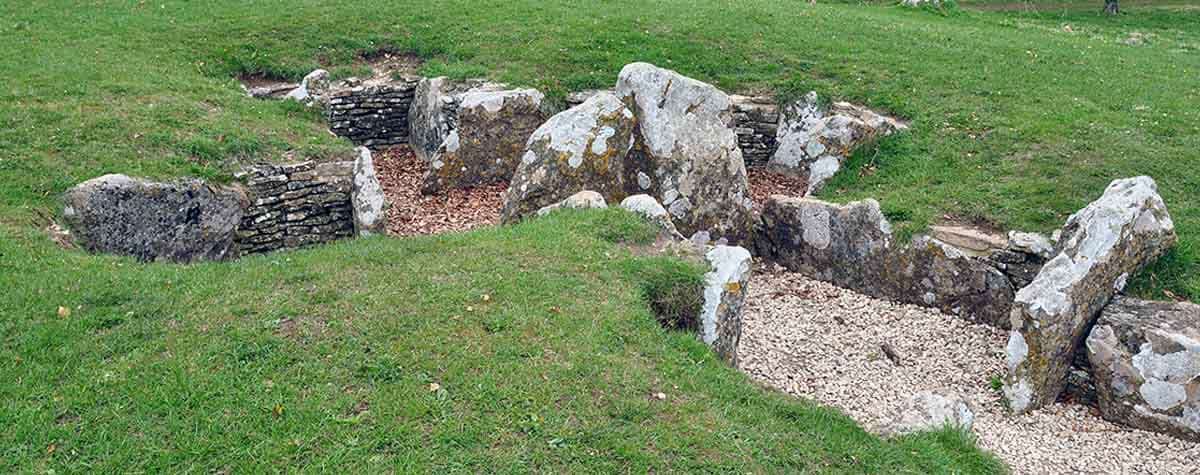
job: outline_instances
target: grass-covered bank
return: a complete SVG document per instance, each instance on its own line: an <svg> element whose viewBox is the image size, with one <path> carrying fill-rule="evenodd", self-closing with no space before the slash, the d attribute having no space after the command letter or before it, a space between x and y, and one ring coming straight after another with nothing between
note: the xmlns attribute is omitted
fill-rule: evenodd
<svg viewBox="0 0 1200 475"><path fill-rule="evenodd" d="M328 136L317 114L292 105L254 101L243 97L232 77L240 73L260 73L295 78L322 64L347 68L359 53L384 47L417 53L428 60L425 74L475 75L540 87L552 93L611 85L622 65L635 60L650 61L734 90L773 90L789 96L810 88L912 117L915 131L859 156L823 195L836 201L875 196L907 233L944 219L985 221L1006 228L1049 230L1095 196L1114 178L1146 173L1157 178L1183 236L1179 250L1136 282L1137 292L1161 298L1161 288L1193 299L1200 295L1200 208L1194 195L1200 187L1200 91L1196 80L1200 66L1200 9L1130 5L1126 14L1107 18L1091 8L983 13L962 8L946 16L883 5L750 1L477 1L164 1L8 2L0 6L0 78L0 221L24 226L32 207L55 208L55 196L74 183L109 171L154 176L223 176L238 163L276 157L288 150L301 157L341 153L346 146ZM1148 35L1139 46L1124 44L1133 31Z"/></svg>
<svg viewBox="0 0 1200 475"><path fill-rule="evenodd" d="M648 226L628 213L611 212L561 213L515 227L434 238L362 240L217 264L177 266L64 253L28 232L10 233L0 243L0 286L6 290L0 309L0 472L181 472L346 471L632 472L665 471L759 472L995 473L1003 468L957 433L940 433L884 443L834 411L758 389L689 334L664 330L656 324L642 293L653 270L680 264L635 257L613 240L648 235Z"/></svg>

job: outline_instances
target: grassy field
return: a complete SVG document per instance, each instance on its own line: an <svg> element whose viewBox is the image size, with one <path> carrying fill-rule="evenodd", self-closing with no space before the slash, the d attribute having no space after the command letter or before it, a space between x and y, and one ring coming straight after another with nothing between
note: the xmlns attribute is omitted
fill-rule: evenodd
<svg viewBox="0 0 1200 475"><path fill-rule="evenodd" d="M1 262L0 341L0 472L125 472L254 473L284 471L407 472L573 473L675 471L742 472L998 473L1003 467L952 430L886 443L862 431L847 416L757 388L690 334L660 329L638 290L666 275L697 276L697 270L672 260L636 258L613 241L651 237L650 227L628 213L560 213L516 227L434 238L360 240L315 249L248 258L235 264L141 265L122 259L65 254L30 233L0 242Z"/></svg>
<svg viewBox="0 0 1200 475"><path fill-rule="evenodd" d="M965 8L942 14L873 4L697 0L423 0L93 1L0 2L0 305L0 471L89 470L191 471L353 468L450 469L659 471L664 469L989 472L998 468L960 436L946 433L888 444L868 436L842 416L755 389L687 336L657 329L638 290L647 267L597 236L631 227L619 217L593 215L435 239L361 241L225 264L141 266L127 260L59 251L36 229L58 212L58 194L78 182L110 171L150 177L199 176L221 181L248 162L346 154L350 145L329 136L318 113L293 104L250 100L234 78L249 73L296 79L319 65L347 75L361 54L386 48L425 58L424 74L478 76L538 87L559 98L570 90L610 86L628 61L649 61L739 92L774 92L788 98L810 90L896 112L914 121L912 132L857 155L823 195L836 201L875 196L904 233L944 220L970 220L1013 229L1050 231L1115 178L1147 173L1157 179L1183 238L1178 249L1135 281L1137 294L1200 299L1200 28L1200 11L1169 1L1165 7L1127 5L1125 15L1107 18L1090 6L986 12ZM649 399L656 390L670 395L665 403Z"/></svg>

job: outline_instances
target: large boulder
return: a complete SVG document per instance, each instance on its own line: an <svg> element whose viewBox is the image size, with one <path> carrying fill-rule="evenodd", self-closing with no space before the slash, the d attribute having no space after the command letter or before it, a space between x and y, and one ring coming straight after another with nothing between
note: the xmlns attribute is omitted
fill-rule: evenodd
<svg viewBox="0 0 1200 475"><path fill-rule="evenodd" d="M794 271L872 296L934 308L978 322L1006 328L1014 290L1007 276L983 258L970 255L952 246L927 236L917 236L908 244L898 244L892 234L891 226L875 200L868 200L840 205L809 198L773 196L765 204L756 238L756 247L759 255Z"/></svg>
<svg viewBox="0 0 1200 475"><path fill-rule="evenodd" d="M1103 417L1117 423L1146 430L1165 433L1184 439L1200 442L1200 305L1189 303L1152 302L1126 298L1117 298L1104 309L1085 342Z"/></svg>
<svg viewBox="0 0 1200 475"><path fill-rule="evenodd" d="M464 95L470 91L480 92L499 91L505 89L502 84L490 83L479 80L453 81L443 76L433 78L422 78L416 85L407 116L409 124L409 143L415 155L426 162L430 162L452 130L456 129L458 110Z"/></svg>
<svg viewBox="0 0 1200 475"><path fill-rule="evenodd" d="M1031 283L1016 294L1011 316L1012 328L1006 350L1008 370L1004 392L1011 409L1017 413L1023 413L1055 401L1067 382L1065 378L1074 354L1102 309L1116 293L1122 290L1128 278L1168 250L1176 241L1173 223L1152 179L1144 176L1113 181L1101 197L1070 217L1061 233L1054 257L1048 261Z"/></svg>
<svg viewBox="0 0 1200 475"><path fill-rule="evenodd" d="M633 131L636 124L633 114L615 95L607 92L599 92L577 106L555 115L533 132L504 197L502 220L512 222L582 190L591 190L601 194L607 201L618 202L627 195L623 177L625 158L633 144Z"/></svg>
<svg viewBox="0 0 1200 475"><path fill-rule="evenodd" d="M733 122L732 105L729 96L710 85L646 63L635 63L626 66L619 75L616 94L633 112L638 121L634 146L627 160L625 183L633 186L630 194L645 193L652 195L668 209L680 231L689 236L703 232L714 240L743 241L748 237L752 219L751 203L745 168L735 132L731 127Z"/></svg>
<svg viewBox="0 0 1200 475"><path fill-rule="evenodd" d="M387 229L386 198L375 171L372 154L367 147L357 147L358 156L353 167L353 184L351 192L355 230L361 236L385 233Z"/></svg>
<svg viewBox="0 0 1200 475"><path fill-rule="evenodd" d="M704 292L704 301L699 321L701 339L712 348L722 358L736 366L737 346L740 340L742 324L741 319L742 311L751 272L752 258L748 250L741 247L719 245L710 248L704 255L712 270L705 275Z"/></svg>
<svg viewBox="0 0 1200 475"><path fill-rule="evenodd" d="M244 194L237 190L210 186L198 180L161 183L131 178L124 175L105 175L77 185L65 193L63 215L78 244L89 251L127 255L146 261L162 260L180 262L229 259L235 257L234 247L235 233L247 202Z"/></svg>
<svg viewBox="0 0 1200 475"><path fill-rule="evenodd" d="M927 391L917 393L895 409L878 430L883 436L897 436L946 428L951 428L969 432L972 428L975 416L970 404L964 397L949 389L937 392Z"/></svg>
<svg viewBox="0 0 1200 475"><path fill-rule="evenodd" d="M827 107L821 104L816 92L809 92L803 99L785 107L776 140L777 148L768 162L768 169L778 173L805 178L807 182L806 196L817 192L841 167L854 150L879 138L907 128L905 124L886 116L881 115L863 107L843 102L836 102Z"/></svg>
<svg viewBox="0 0 1200 475"><path fill-rule="evenodd" d="M430 169L425 178L423 192L434 193L451 188L461 188L506 181L512 177L520 161L530 135L547 119L542 107L543 94L533 89L503 91L470 91L463 94L457 110L456 127L451 129L431 159Z"/></svg>

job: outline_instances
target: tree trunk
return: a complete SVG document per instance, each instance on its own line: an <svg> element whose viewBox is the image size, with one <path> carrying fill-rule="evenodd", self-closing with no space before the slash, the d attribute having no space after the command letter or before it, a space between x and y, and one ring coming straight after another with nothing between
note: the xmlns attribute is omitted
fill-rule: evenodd
<svg viewBox="0 0 1200 475"><path fill-rule="evenodd" d="M1105 5L1104 12L1111 15L1120 14L1118 0L1105 0Z"/></svg>

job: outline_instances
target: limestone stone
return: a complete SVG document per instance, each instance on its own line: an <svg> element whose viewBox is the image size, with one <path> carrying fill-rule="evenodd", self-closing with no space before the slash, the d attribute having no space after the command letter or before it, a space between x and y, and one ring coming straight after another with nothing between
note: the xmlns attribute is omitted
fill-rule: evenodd
<svg viewBox="0 0 1200 475"><path fill-rule="evenodd" d="M512 177L525 152L525 147L531 135L546 119L542 106L544 95L532 88L502 91L470 91L463 94L457 112L456 126L450 130L431 159L429 171L425 177L423 192L433 193L452 188L461 188L506 181Z"/></svg>
<svg viewBox="0 0 1200 475"><path fill-rule="evenodd" d="M319 100L322 96L328 92L331 84L329 78L329 73L325 70L321 69L317 69L305 76L299 86L288 93L284 98L298 101L307 104L311 104Z"/></svg>
<svg viewBox="0 0 1200 475"><path fill-rule="evenodd" d="M835 174L854 150L863 145L900 130L908 129L906 124L863 107L843 102L837 102L827 107L822 105L816 93L810 91L803 99L784 107L777 138L777 149L768 162L768 168L775 172L806 179L808 186L805 196L818 192L827 180Z"/></svg>
<svg viewBox="0 0 1200 475"><path fill-rule="evenodd" d="M142 261L160 260L182 262L229 259L236 256L233 250L235 233L246 203L244 195L236 189L214 187L197 180L186 180L170 183L163 183L131 178L124 175L105 175L76 185L65 193L63 215L78 245L89 251L133 256Z"/></svg>
<svg viewBox="0 0 1200 475"><path fill-rule="evenodd" d="M680 231L689 236L704 231L715 241L735 243L748 239L752 220L751 204L744 163L733 128L732 103L729 96L709 84L645 63L633 63L625 67L619 75L616 94L633 112L638 121L633 148L627 160L625 183L635 185L630 194L643 193L650 194L666 207Z"/></svg>
<svg viewBox="0 0 1200 475"><path fill-rule="evenodd" d="M512 222L582 190L596 191L608 201L617 202L628 195L623 177L625 158L633 144L633 131L636 124L633 114L615 95L607 92L598 92L577 106L555 115L535 130L528 140L527 147L506 191L501 215L504 222Z"/></svg>
<svg viewBox="0 0 1200 475"><path fill-rule="evenodd" d="M993 234L977 228L962 226L932 226L929 231L934 238L968 252L983 254L991 251L1004 249L1008 247L1007 239L1003 236Z"/></svg>
<svg viewBox="0 0 1200 475"><path fill-rule="evenodd" d="M758 255L797 272L872 296L934 308L975 321L1004 328L1008 325L1009 310L1014 291L1007 277L984 259L969 255L952 246L927 236L917 236L908 244L898 244L892 234L891 226L874 199L840 205L809 198L773 196L765 204L755 242Z"/></svg>
<svg viewBox="0 0 1200 475"><path fill-rule="evenodd" d="M670 215L666 209L656 200L652 196L644 194L640 194L626 197L619 205L624 209L639 214L659 226L664 234L675 240L683 240L685 239L678 231L671 219Z"/></svg>
<svg viewBox="0 0 1200 475"><path fill-rule="evenodd" d="M711 269L705 276L704 299L700 320L700 337L722 358L736 366L737 347L741 334L741 316L751 272L752 260L750 252L742 247L718 245L710 248L705 255Z"/></svg>
<svg viewBox="0 0 1200 475"><path fill-rule="evenodd" d="M1116 293L1123 289L1128 278L1167 251L1176 241L1174 225L1153 179L1144 176L1113 181L1101 197L1070 217L1063 229L1053 258L1049 260L1031 283L1017 292L1011 316L1012 328L1006 350L1008 370L1004 392L1010 407L1015 413L1023 413L1053 402L1064 388L1066 375L1074 354L1102 309Z"/></svg>
<svg viewBox="0 0 1200 475"><path fill-rule="evenodd" d="M954 391L944 390L940 391L924 391L916 394L899 406L878 431L885 436L898 436L920 432L937 430L947 427L968 431L972 429L975 416L970 404L966 398Z"/></svg>
<svg viewBox="0 0 1200 475"><path fill-rule="evenodd" d="M1166 433L1187 440L1200 441L1200 305L1189 303L1155 302L1118 297L1104 309L1086 341L1087 352L1095 382L1101 413L1104 418L1125 425L1151 431Z"/></svg>
<svg viewBox="0 0 1200 475"><path fill-rule="evenodd" d="M453 85L446 77L424 78L417 84L408 114L410 145L415 155L425 161L430 162L450 131L454 128L454 118L457 108L457 100Z"/></svg>
<svg viewBox="0 0 1200 475"><path fill-rule="evenodd" d="M355 229L358 235L363 236L385 233L387 228L386 209L387 201L375 170L371 151L365 147L357 147L358 157L354 163L353 178L353 186L351 196L354 218Z"/></svg>
<svg viewBox="0 0 1200 475"><path fill-rule="evenodd" d="M538 210L536 214L540 217L560 209L603 209L607 208L607 203L601 194L588 190L583 190L565 199L558 203L544 207Z"/></svg>

